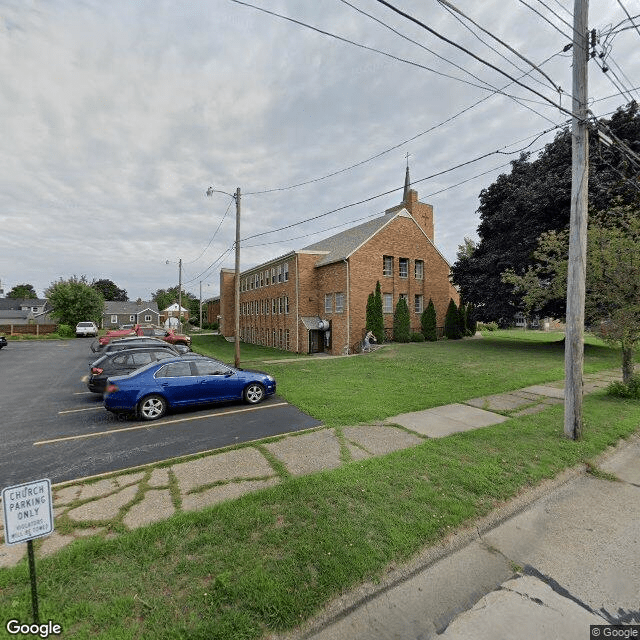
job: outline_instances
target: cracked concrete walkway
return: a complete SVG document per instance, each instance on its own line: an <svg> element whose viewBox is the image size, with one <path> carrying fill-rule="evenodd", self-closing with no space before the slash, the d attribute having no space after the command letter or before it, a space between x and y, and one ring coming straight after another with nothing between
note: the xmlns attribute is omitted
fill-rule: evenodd
<svg viewBox="0 0 640 640"><path fill-rule="evenodd" d="M381 455L420 444L423 440L499 423L515 415L541 410L558 401L557 394L562 391L562 382L469 400L466 404L455 404L389 418L382 423L338 428L321 428L239 448L150 466L107 476L53 486L55 529L52 535L36 541L37 555L42 556L53 553L79 537L94 535L113 535L114 524L132 529L165 519L180 511L194 511L283 481L290 477L338 467L348 462ZM2 544L0 548L0 567L16 565L26 554L26 543L10 546ZM585 392L603 387L620 376L613 371L585 376Z"/></svg>

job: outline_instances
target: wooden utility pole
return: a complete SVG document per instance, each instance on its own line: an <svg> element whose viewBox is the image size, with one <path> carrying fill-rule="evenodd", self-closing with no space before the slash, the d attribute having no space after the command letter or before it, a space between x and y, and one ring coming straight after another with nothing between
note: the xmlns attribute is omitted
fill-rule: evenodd
<svg viewBox="0 0 640 640"><path fill-rule="evenodd" d="M235 328L234 332L235 354L234 364L237 369L240 365L240 223L241 201L241 191L239 186L235 193L236 209L236 229L235 252Z"/></svg>
<svg viewBox="0 0 640 640"><path fill-rule="evenodd" d="M588 0L574 0L574 6L572 128L572 180L567 289L565 353L565 393L564 433L566 437L576 440L582 436L582 409L583 387L585 291L588 211L588 139L587 112L589 43L588 36Z"/></svg>

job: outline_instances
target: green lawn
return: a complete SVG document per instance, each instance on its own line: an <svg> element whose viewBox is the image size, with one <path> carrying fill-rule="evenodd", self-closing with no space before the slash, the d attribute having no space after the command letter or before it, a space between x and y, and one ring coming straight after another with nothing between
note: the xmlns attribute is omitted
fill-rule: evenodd
<svg viewBox="0 0 640 640"><path fill-rule="evenodd" d="M582 461L588 461L610 445L636 431L640 423L640 404L594 393L584 403L584 439L576 443L563 438L563 406L555 405L536 415L511 419L501 424L424 443L416 447L376 458L348 463L338 469L297 478L283 477L281 484L195 513L181 513L166 521L109 539L98 536L78 541L51 557L38 560L40 618L62 624L65 638L134 639L249 639L292 628L319 611L328 601L365 580L378 580L391 566L404 561L528 487ZM431 344L391 345L372 355L349 358L303 360L286 365L263 365L277 375L286 398L299 398L307 410L328 415L335 421L365 422L378 410L388 414L498 391L562 377L562 354L557 346L502 335L478 340ZM0 620L31 621L28 565L23 561L17 568L0 570ZM587 347L587 370L617 367L618 354L597 344ZM413 391L396 399L404 384Z"/></svg>
<svg viewBox="0 0 640 640"><path fill-rule="evenodd" d="M640 417L639 405L597 394L586 399L584 410L587 425L584 440L574 443L562 436L562 406L554 406L540 414L510 420L500 425L430 441L416 447L377 458L349 463L341 468L304 477L285 479L282 484L196 513L182 513L166 521L108 540L98 537L80 540L52 557L38 560L40 619L52 619L63 626L65 638L108 639L224 639L259 638L268 633L291 628L319 611L326 602L362 581L379 579L391 565L408 560L422 549L528 487L598 453L638 428ZM25 561L17 568L0 570L0 619L30 621L29 573Z"/></svg>
<svg viewBox="0 0 640 640"><path fill-rule="evenodd" d="M283 353L268 349L262 362L254 360L246 366L257 366L276 376L279 395L329 426L337 426L376 421L406 412L415 411L564 378L564 352L560 335L537 332L508 331L487 334L481 339L428 343L390 344L370 354L338 358L297 359L285 364L276 364L268 361L274 354ZM620 367L620 353L593 339L585 348L585 373Z"/></svg>

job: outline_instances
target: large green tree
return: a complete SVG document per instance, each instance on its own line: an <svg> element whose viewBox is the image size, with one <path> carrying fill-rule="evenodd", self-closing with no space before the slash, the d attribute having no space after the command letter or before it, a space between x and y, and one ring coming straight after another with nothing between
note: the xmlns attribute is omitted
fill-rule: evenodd
<svg viewBox="0 0 640 640"><path fill-rule="evenodd" d="M111 279L102 279L98 280L94 280L91 284L91 286L101 293L105 301L113 301L124 302L128 301L128 295L126 290L118 288L116 284Z"/></svg>
<svg viewBox="0 0 640 640"><path fill-rule="evenodd" d="M611 219L617 221L616 225L598 223L592 224L588 232L585 313L585 320L606 340L621 347L623 381L630 383L634 370L634 353L640 340L640 207L623 206L611 211ZM502 278L522 296L525 311L530 314L546 307L552 301L562 308L566 300L568 235L564 232L550 232L542 235L535 256L536 263L520 276L512 270L506 271Z"/></svg>
<svg viewBox="0 0 640 640"><path fill-rule="evenodd" d="M34 288L31 284L24 283L24 284L15 285L9 292L7 295L8 298L17 299L37 299L38 297L36 292Z"/></svg>
<svg viewBox="0 0 640 640"><path fill-rule="evenodd" d="M421 327L422 333L427 341L437 341L437 317L435 307L431 298L427 307L421 315Z"/></svg>
<svg viewBox="0 0 640 640"><path fill-rule="evenodd" d="M547 231L561 231L568 228L571 196L571 136L569 130L563 130L545 148L535 160L526 154L511 163L511 173L500 175L495 182L480 193L478 242L475 247L468 243L461 248L452 269L452 278L465 302L474 304L478 318L487 321L510 321L521 306L521 297L512 284L502 279L502 273L509 269L522 276L533 263L540 236ZM615 201L630 205L637 197L637 178L634 168L618 147L603 147L596 135L590 135L589 203L592 210L607 211ZM637 153L640 149L640 115L637 103L633 102L626 107L618 109L606 124L612 133ZM549 315L561 316L561 308L549 301L546 311Z"/></svg>
<svg viewBox="0 0 640 640"><path fill-rule="evenodd" d="M45 290L45 294L52 308L51 315L56 318L62 323L74 327L80 321L93 321L99 324L104 308L104 300L101 294L89 284L85 276L78 277L74 275L67 280L60 279L52 284Z"/></svg>

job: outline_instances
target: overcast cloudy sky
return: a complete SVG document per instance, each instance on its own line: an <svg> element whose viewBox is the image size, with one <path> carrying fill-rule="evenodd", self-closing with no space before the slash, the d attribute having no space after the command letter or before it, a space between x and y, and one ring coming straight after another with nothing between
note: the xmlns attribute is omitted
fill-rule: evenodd
<svg viewBox="0 0 640 640"><path fill-rule="evenodd" d="M31 283L40 296L53 281L74 275L111 279L134 300L178 283L178 260L182 258L184 289L207 298L219 293L219 268L234 265L235 205L227 194L204 195L208 186L230 193L242 188L242 269L314 242L400 203L408 152L412 181L421 199L434 205L436 244L451 263L465 236L476 237L478 193L493 182L523 147L535 152L554 135L535 136L567 120L567 115L535 94L513 84L501 96L486 86L503 87L511 81L373 0L248 0L252 4L346 39L341 40L231 0L0 0L0 280L6 293L18 283ZM535 71L521 80L554 103L560 100L550 81L563 89L561 106L570 107L572 52L561 52L571 39L572 0L454 0L455 7L541 68L549 78ZM622 20L640 14L640 0L591 0L589 26L606 37L607 64L634 98L640 100L640 33ZM517 79L532 67L435 0L396 0L395 5ZM628 101L593 60L590 64L590 95L593 114L605 116ZM252 239L256 235L312 218L317 219ZM446 170L499 150L503 151L454 170Z"/></svg>

